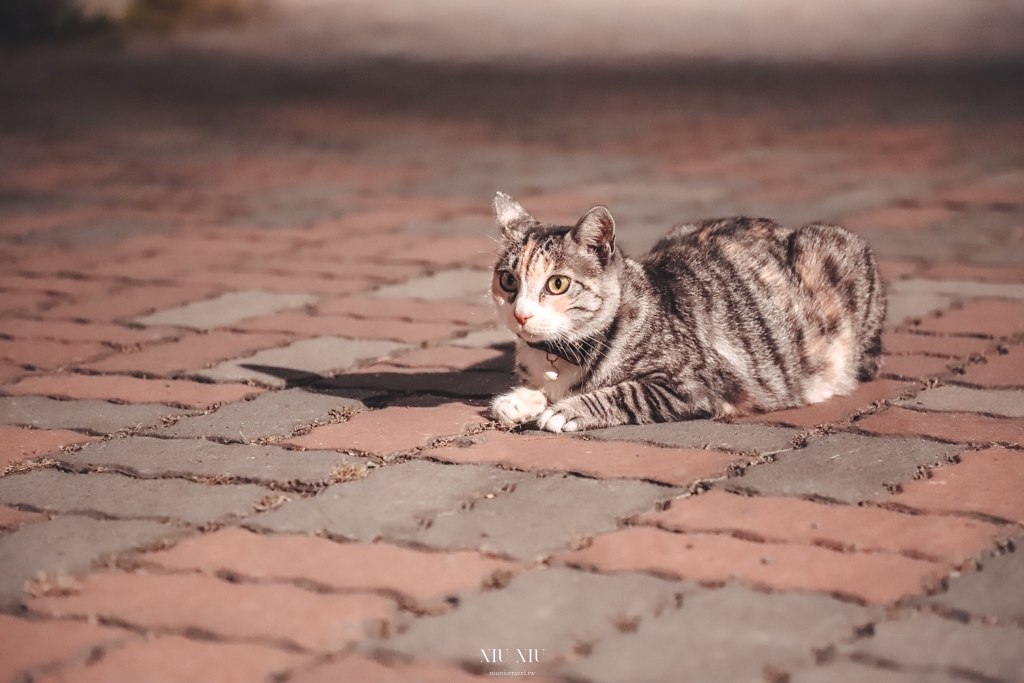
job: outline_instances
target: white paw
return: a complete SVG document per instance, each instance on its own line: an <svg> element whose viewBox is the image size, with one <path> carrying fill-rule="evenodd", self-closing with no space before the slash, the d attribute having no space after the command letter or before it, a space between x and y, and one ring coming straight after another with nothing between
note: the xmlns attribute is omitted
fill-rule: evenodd
<svg viewBox="0 0 1024 683"><path fill-rule="evenodd" d="M549 408L542 412L537 421L538 429L545 430L556 433L577 431L578 427L577 419L567 420L564 415Z"/></svg>
<svg viewBox="0 0 1024 683"><path fill-rule="evenodd" d="M548 403L547 397L541 392L523 387L520 387L509 393L496 397L491 406L491 412L494 418L505 424L515 425L531 421L544 411Z"/></svg>

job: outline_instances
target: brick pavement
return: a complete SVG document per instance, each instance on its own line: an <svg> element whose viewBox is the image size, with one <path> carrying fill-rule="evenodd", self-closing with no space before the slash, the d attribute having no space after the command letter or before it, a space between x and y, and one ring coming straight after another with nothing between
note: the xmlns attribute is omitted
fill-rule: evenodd
<svg viewBox="0 0 1024 683"><path fill-rule="evenodd" d="M625 79L371 66L371 77L295 69L296 91L252 65L243 80L188 62L188 86L161 59L35 57L14 64L0 80L4 92L0 185L0 681L482 681L492 672L533 672L546 681L1024 681L1024 235L1024 110L1018 89L997 74L933 79L906 74L831 74ZM485 295L494 244L487 205L498 188L514 193L541 218L567 220L600 201L616 213L622 245L636 252L676 219L747 211L795 222L817 218L843 221L867 235L879 251L891 298L882 378L821 405L738 419L606 429L573 437L501 430L486 418L486 399L511 385L510 337L495 327ZM172 95L132 89L143 76L164 84ZM115 69L110 80L97 79L90 63ZM45 93L32 87L39 78L61 85Z"/></svg>

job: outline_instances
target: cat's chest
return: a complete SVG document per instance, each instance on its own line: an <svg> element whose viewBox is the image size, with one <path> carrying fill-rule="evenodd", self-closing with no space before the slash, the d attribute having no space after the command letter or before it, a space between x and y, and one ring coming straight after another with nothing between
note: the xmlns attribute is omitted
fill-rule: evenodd
<svg viewBox="0 0 1024 683"><path fill-rule="evenodd" d="M584 379L584 372L581 367L572 364L565 360L526 345L520 342L517 346L516 360L529 387L541 391L551 403L566 397Z"/></svg>

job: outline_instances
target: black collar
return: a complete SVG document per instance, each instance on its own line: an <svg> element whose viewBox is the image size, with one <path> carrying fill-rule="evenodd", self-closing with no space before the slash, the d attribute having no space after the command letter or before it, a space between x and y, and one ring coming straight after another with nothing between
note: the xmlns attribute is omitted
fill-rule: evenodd
<svg viewBox="0 0 1024 683"><path fill-rule="evenodd" d="M584 339L573 342L560 342L557 346L550 342L530 342L523 340L530 347L554 356L576 366L583 366L599 346L598 342L593 339Z"/></svg>

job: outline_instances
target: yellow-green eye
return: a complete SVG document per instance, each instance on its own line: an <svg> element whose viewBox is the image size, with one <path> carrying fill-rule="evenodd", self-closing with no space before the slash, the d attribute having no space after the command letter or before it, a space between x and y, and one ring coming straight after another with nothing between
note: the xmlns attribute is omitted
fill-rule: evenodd
<svg viewBox="0 0 1024 683"><path fill-rule="evenodd" d="M557 295L565 293L569 287L571 281L567 277L559 275L554 275L549 278L547 282L547 289L552 294Z"/></svg>
<svg viewBox="0 0 1024 683"><path fill-rule="evenodd" d="M509 292L513 292L517 290L517 285L515 276L510 272L504 271L500 273L498 278L499 284L504 291Z"/></svg>

